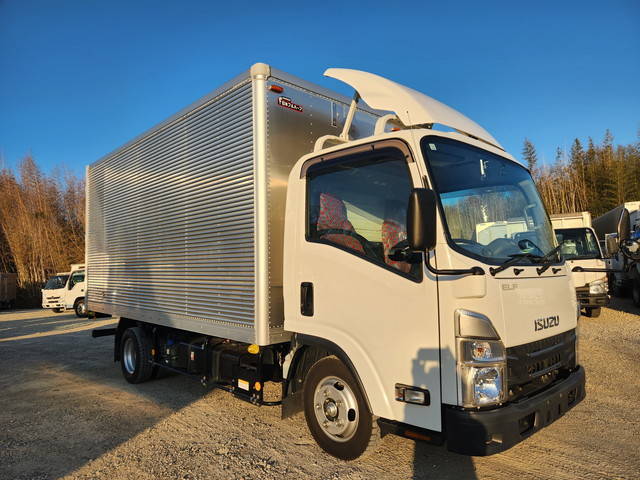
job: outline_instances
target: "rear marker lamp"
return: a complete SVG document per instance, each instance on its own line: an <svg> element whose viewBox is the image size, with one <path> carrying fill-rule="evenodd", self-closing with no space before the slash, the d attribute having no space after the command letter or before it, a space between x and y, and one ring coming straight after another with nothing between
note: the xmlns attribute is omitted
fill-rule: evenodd
<svg viewBox="0 0 640 480"><path fill-rule="evenodd" d="M419 405L430 405L430 395L428 390L417 387L399 384L395 384L395 397L397 401Z"/></svg>

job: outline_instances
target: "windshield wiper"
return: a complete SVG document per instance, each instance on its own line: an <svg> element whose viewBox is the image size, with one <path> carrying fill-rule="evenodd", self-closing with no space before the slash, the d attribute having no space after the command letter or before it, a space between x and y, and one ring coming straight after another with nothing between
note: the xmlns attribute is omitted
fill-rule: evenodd
<svg viewBox="0 0 640 480"><path fill-rule="evenodd" d="M537 260L542 258L544 258L530 253L521 253L519 254L512 254L508 257L512 257L499 266L495 268L492 267L489 269L491 274L494 276L499 273L505 270L519 261L524 258L528 258Z"/></svg>
<svg viewBox="0 0 640 480"><path fill-rule="evenodd" d="M562 246L564 242L561 242L558 246L543 256L539 258L539 262L543 264L542 266L536 269L539 276L546 271L554 262L553 261L546 263L543 262L550 260L552 256L558 252Z"/></svg>

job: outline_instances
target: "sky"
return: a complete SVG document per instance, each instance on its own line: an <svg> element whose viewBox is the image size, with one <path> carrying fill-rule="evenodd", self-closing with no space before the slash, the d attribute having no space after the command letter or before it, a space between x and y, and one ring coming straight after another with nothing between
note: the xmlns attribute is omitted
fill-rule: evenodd
<svg viewBox="0 0 640 480"><path fill-rule="evenodd" d="M351 88L321 74L329 67L352 68L376 73L430 95L467 115L488 130L511 153L520 159L524 137L533 141L542 162L553 163L557 146L568 150L574 138L601 140L608 127L618 144L637 142L640 129L640 0L505 2L492 1L348 2L288 2L273 0L260 2L83 0L0 0L0 166L13 166L29 152L47 172L59 166L81 175L85 167L260 61L350 96Z"/></svg>

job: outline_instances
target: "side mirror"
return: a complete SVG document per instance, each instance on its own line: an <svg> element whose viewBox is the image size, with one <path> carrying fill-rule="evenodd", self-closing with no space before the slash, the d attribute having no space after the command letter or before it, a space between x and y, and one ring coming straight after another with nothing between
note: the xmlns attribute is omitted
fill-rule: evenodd
<svg viewBox="0 0 640 480"><path fill-rule="evenodd" d="M621 244L630 238L630 216L629 211L625 208L623 208L620 215L616 229L617 233L618 243Z"/></svg>
<svg viewBox="0 0 640 480"><path fill-rule="evenodd" d="M426 252L435 248L436 240L436 196L433 190L422 188L417 188L412 191L410 195L407 213L407 238L410 248L414 251Z"/></svg>

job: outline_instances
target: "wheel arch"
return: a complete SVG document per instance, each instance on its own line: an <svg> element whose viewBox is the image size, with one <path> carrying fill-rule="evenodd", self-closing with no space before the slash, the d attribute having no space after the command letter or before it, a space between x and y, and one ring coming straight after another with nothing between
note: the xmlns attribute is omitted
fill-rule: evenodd
<svg viewBox="0 0 640 480"><path fill-rule="evenodd" d="M295 340L297 347L293 355L285 380L285 384L283 388L283 406L282 417L286 418L302 410L302 388L307 374L312 365L321 359L330 356L335 356L346 366L353 375L362 393L369 410L373 411L369 396L358 370L349 356L339 345L327 339L305 334L297 334Z"/></svg>

